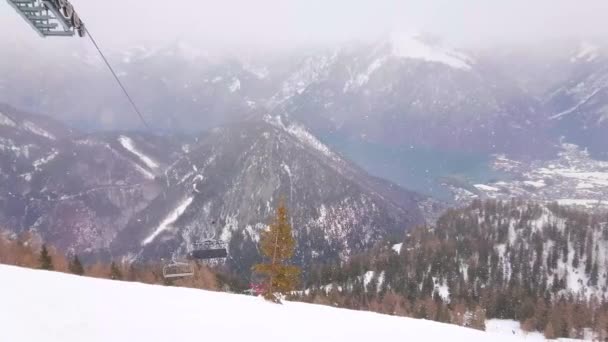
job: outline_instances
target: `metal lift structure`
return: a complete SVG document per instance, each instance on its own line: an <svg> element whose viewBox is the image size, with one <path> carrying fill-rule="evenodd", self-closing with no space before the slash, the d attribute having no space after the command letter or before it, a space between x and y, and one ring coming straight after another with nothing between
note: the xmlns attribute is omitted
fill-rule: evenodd
<svg viewBox="0 0 608 342"><path fill-rule="evenodd" d="M67 0L6 0L29 25L43 38L55 36L62 37L72 37L76 35L89 38L95 47L141 120L145 127L149 127L141 112L129 94L96 42L75 10L72 4ZM226 258L228 255L225 242L219 240L207 239L193 245L188 251L185 258L178 259L174 257L162 268L163 276L168 279L194 276L194 263L200 261Z"/></svg>
<svg viewBox="0 0 608 342"><path fill-rule="evenodd" d="M112 67L99 46L75 10L72 4L67 0L6 0L27 23L43 38L56 36L59 37L72 37L76 35L80 37L88 37L99 53L105 63L132 106L142 123L146 128L150 128L143 115Z"/></svg>
<svg viewBox="0 0 608 342"><path fill-rule="evenodd" d="M70 37L76 34L81 37L85 37L86 29L84 24L72 5L68 0L6 0L36 32L42 37L59 36L66 37Z"/></svg>

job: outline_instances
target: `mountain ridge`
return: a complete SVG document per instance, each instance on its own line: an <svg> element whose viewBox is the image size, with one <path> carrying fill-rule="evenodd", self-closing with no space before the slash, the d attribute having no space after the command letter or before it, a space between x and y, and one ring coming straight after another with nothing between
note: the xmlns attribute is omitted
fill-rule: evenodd
<svg viewBox="0 0 608 342"><path fill-rule="evenodd" d="M16 169L0 189L0 217L7 216L0 222L15 234L32 230L59 248L102 258L141 255L144 259L166 257L183 253L197 239L212 237L231 242L234 235L239 237L232 248L237 258L253 262L257 233L266 226L279 197L285 196L293 211L295 228L302 235L300 263L309 263L316 258L345 258L352 251L361 250L387 235L401 235L408 228L425 221L425 212L433 207L418 207L427 197L404 190L389 182L372 177L318 140L304 128L292 122L286 125L277 118L268 117L264 120L253 119L214 129L195 137L156 136L147 133L113 132L85 134L74 131L57 141L49 135L34 134L26 127L6 126L17 136L25 136L0 149L0 165ZM333 238L315 240L316 247L312 247L311 229L317 237L329 233ZM167 233L186 227L179 239L173 241ZM238 244L247 243L246 255L239 256ZM10 111L9 116L22 116L19 111ZM314 221L322 216L328 219L324 223ZM30 146L26 156L23 146ZM347 222L346 226L340 226L340 220Z"/></svg>

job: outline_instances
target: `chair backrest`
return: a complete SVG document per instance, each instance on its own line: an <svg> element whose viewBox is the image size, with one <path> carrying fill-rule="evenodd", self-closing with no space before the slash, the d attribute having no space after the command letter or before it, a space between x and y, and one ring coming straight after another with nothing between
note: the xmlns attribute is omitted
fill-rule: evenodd
<svg viewBox="0 0 608 342"><path fill-rule="evenodd" d="M227 256L227 252L226 248L216 248L212 249L198 249L191 251L187 256L191 259L196 259L201 260L221 258L226 258Z"/></svg>
<svg viewBox="0 0 608 342"><path fill-rule="evenodd" d="M194 274L194 267L187 263L173 263L163 267L163 278L175 278L193 276Z"/></svg>

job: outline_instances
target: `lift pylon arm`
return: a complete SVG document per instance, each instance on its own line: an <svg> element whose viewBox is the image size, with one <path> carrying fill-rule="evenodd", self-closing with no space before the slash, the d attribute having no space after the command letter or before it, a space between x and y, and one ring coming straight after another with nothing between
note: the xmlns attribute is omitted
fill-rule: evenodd
<svg viewBox="0 0 608 342"><path fill-rule="evenodd" d="M6 0L38 34L43 37L56 36L73 36L77 33L80 37L84 37L86 31L84 25L71 3L67 0Z"/></svg>

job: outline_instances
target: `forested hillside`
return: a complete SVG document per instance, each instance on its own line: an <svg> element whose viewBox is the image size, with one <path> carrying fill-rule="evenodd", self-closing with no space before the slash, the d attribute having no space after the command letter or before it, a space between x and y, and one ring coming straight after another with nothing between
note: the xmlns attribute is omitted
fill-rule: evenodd
<svg viewBox="0 0 608 342"><path fill-rule="evenodd" d="M547 337L583 337L585 327L593 327L600 337L605 335L608 324L608 306L605 302L608 266L608 215L590 214L556 205L543 205L514 200L509 202L476 200L465 209L447 211L433 227L422 227L409 231L401 244L387 243L366 254L355 257L343 265L326 265L313 270L308 282L305 298L312 301L451 322L481 328L485 318L507 318L520 320L526 329L543 331Z"/></svg>

